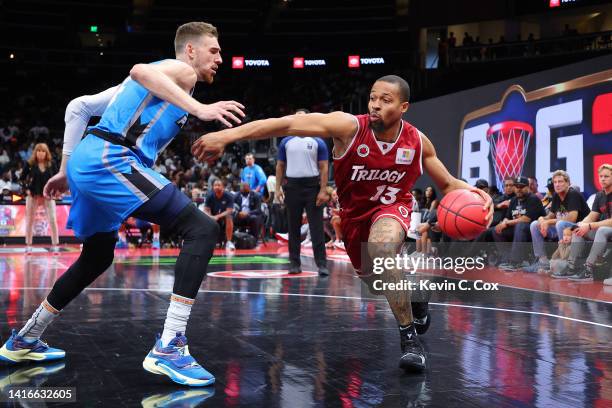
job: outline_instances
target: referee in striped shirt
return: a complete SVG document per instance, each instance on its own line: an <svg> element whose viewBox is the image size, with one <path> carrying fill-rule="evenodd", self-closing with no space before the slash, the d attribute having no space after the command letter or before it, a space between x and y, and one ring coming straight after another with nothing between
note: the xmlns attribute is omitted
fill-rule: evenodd
<svg viewBox="0 0 612 408"><path fill-rule="evenodd" d="M329 274L326 257L323 223L323 206L329 199L326 191L328 176L328 162L329 154L327 146L321 138L287 136L280 142L276 171L276 189L275 194L278 199L285 202L288 214L290 274L301 274L300 246L301 242L300 230L303 211L305 210L307 215L315 260L320 275L325 276ZM307 109L299 109L295 114L304 114L309 113ZM283 187L286 195L284 198L281 188L286 175L287 182Z"/></svg>

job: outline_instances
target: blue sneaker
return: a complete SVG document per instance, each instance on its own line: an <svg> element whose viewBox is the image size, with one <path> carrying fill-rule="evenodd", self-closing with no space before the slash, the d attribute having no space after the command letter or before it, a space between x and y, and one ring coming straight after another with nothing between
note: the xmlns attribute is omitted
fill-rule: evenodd
<svg viewBox="0 0 612 408"><path fill-rule="evenodd" d="M156 344L143 361L143 368L152 373L159 375L166 375L172 379L176 383L192 386L205 386L214 384L215 377L198 364L194 358L189 353L187 342L187 338L178 332L175 337L170 342L167 347L163 347L160 336L158 334Z"/></svg>
<svg viewBox="0 0 612 408"><path fill-rule="evenodd" d="M0 349L0 361L3 361L11 363L17 363L27 361L49 361L61 359L65 357L65 352L66 351L50 347L40 339L32 342L28 342L16 333L18 332L13 329L11 336Z"/></svg>
<svg viewBox="0 0 612 408"><path fill-rule="evenodd" d="M169 407L167 408L178 407L188 408L199 406L204 401L215 395L215 391L213 387L208 389L198 389L182 390L164 394L156 394L148 397L142 400L141 404L143 408L162 408Z"/></svg>
<svg viewBox="0 0 612 408"><path fill-rule="evenodd" d="M117 249L125 249L129 248L129 247L126 241L120 240L118 240L115 247Z"/></svg>
<svg viewBox="0 0 612 408"><path fill-rule="evenodd" d="M65 365L63 361L52 362L34 365L28 364L29 365L14 366L2 371L6 371L0 377L0 391L6 393L8 388L12 387L21 386L38 387L45 383L48 379L49 375L56 373L64 369Z"/></svg>

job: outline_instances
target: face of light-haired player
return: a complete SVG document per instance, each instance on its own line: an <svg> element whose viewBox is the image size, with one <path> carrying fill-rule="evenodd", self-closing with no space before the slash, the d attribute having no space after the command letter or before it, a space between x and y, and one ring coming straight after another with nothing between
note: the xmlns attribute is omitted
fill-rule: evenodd
<svg viewBox="0 0 612 408"><path fill-rule="evenodd" d="M186 43L184 50L190 64L194 69L197 75L198 81L203 81L211 84L213 81L219 66L222 62L220 45L216 37L209 35L201 35Z"/></svg>
<svg viewBox="0 0 612 408"><path fill-rule="evenodd" d="M399 85L383 81L376 81L371 89L368 106L371 127L376 131L381 132L391 127L401 119L403 113L407 111L409 103L401 98Z"/></svg>

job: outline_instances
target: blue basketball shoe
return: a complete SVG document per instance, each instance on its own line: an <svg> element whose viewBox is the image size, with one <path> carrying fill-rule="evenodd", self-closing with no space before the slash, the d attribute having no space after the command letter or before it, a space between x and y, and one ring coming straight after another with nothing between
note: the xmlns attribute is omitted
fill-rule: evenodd
<svg viewBox="0 0 612 408"><path fill-rule="evenodd" d="M65 357L65 352L66 351L50 347L40 339L32 342L28 342L22 337L18 335L16 330L13 329L10 337L0 349L0 361L3 361L11 363L17 363L27 361L48 361L61 359Z"/></svg>
<svg viewBox="0 0 612 408"><path fill-rule="evenodd" d="M160 336L158 334L156 344L143 361L143 368L152 373L159 375L166 375L172 379L176 383L192 386L205 386L214 384L215 377L198 364L194 358L189 353L187 342L187 338L180 333L177 333L167 346L163 347Z"/></svg>

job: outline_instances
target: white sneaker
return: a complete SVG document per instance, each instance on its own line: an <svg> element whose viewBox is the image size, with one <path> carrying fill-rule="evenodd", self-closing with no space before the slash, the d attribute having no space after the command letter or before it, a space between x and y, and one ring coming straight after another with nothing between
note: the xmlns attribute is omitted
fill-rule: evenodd
<svg viewBox="0 0 612 408"><path fill-rule="evenodd" d="M312 243L310 239L306 238L303 242L302 240L301 246L306 248L310 248L312 247Z"/></svg>
<svg viewBox="0 0 612 408"><path fill-rule="evenodd" d="M334 242L334 247L341 250L346 251L345 246L343 242L344 241L337 240L335 241Z"/></svg>
<svg viewBox="0 0 612 408"><path fill-rule="evenodd" d="M31 254L32 252L32 247L31 245L27 245L25 251L26 254Z"/></svg>
<svg viewBox="0 0 612 408"><path fill-rule="evenodd" d="M52 252L55 253L59 253L60 251L60 250L59 246L53 246L52 248Z"/></svg>
<svg viewBox="0 0 612 408"><path fill-rule="evenodd" d="M235 250L235 246L233 242L231 241L227 241L225 245L225 249L228 250Z"/></svg>
<svg viewBox="0 0 612 408"><path fill-rule="evenodd" d="M605 279L603 282L604 285L607 285L612 286L612 277Z"/></svg>

